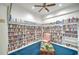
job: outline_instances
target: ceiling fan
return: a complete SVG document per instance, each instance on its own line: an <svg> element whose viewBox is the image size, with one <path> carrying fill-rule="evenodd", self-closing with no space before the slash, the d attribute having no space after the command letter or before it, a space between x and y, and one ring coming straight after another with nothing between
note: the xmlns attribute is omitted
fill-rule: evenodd
<svg viewBox="0 0 79 59"><path fill-rule="evenodd" d="M36 7L40 7L42 8L38 11L40 12L43 10L41 9L45 9L48 13L49 11L49 9L47 7L55 6L56 4L55 3L51 4L49 4L43 3L43 5L33 5Z"/></svg>

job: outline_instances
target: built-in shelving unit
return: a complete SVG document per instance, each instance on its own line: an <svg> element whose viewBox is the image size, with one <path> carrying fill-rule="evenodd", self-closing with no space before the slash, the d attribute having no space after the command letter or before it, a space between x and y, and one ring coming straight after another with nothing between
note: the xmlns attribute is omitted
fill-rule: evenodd
<svg viewBox="0 0 79 59"><path fill-rule="evenodd" d="M42 39L42 27L40 26L36 26L35 29L35 39L40 40L38 39Z"/></svg>
<svg viewBox="0 0 79 59"><path fill-rule="evenodd" d="M74 17L60 21L53 22L53 23L44 24L43 23L44 27L48 27L48 31L47 28L43 29L45 33L45 30L47 32L51 32L51 38L52 42L56 43L60 45L60 44L64 46L69 47L72 49L77 49L78 51L78 45L79 47L78 43L79 39L79 18L75 17Z"/></svg>
<svg viewBox="0 0 79 59"><path fill-rule="evenodd" d="M62 32L63 30L62 23L63 25L62 21L57 21L56 23L52 25L51 29L52 39L53 42L61 44L62 42L63 33Z"/></svg>
<svg viewBox="0 0 79 59"><path fill-rule="evenodd" d="M73 48L78 48L78 30L79 18L75 18L74 17L67 19L62 22L64 22L63 27L63 44L67 45L65 46L75 47Z"/></svg>
<svg viewBox="0 0 79 59"><path fill-rule="evenodd" d="M20 48L27 45L37 41L40 40L41 40L41 30L39 29L42 29L34 24L31 25L30 23L30 25L26 23L14 22L8 22L8 39L9 39L8 43L9 41L8 46L8 52L10 52Z"/></svg>

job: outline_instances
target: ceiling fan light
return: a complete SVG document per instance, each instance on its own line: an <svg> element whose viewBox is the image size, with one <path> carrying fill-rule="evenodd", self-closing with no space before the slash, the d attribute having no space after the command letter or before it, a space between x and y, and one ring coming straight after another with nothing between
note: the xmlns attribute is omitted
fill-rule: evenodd
<svg viewBox="0 0 79 59"><path fill-rule="evenodd" d="M33 7L32 5L32 9L35 9L34 5Z"/></svg>
<svg viewBox="0 0 79 59"><path fill-rule="evenodd" d="M59 4L59 7L63 6L61 5L63 4Z"/></svg>

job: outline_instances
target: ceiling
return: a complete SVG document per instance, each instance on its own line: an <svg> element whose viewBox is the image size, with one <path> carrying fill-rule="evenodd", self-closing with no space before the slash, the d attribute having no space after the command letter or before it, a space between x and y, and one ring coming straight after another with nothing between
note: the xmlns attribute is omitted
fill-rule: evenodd
<svg viewBox="0 0 79 59"><path fill-rule="evenodd" d="M47 11L43 9L41 12L37 12L42 8L40 7L34 7L34 5L42 5L42 3L21 3L17 4L19 5L26 9L26 10L30 10L29 11L38 15L42 18L43 18L48 15L52 13L55 13L57 11L70 7L77 4L73 3L75 4L71 3L60 3L62 4L58 3L55 4L57 5L53 6L47 8L51 11L47 12ZM46 3L49 4L51 3Z"/></svg>
<svg viewBox="0 0 79 59"><path fill-rule="evenodd" d="M44 21L49 20L49 18L54 17L54 16L58 16L58 13L61 14L63 11L65 11L65 13L71 12L72 10L78 9L79 10L78 6L79 7L79 3L56 3L56 5L55 6L48 7L49 10L51 10L48 12L46 10L43 9L41 12L38 12L41 9L41 7L34 7L34 5L42 5L43 3L12 3L14 5L14 7L18 5L20 8L26 9L24 11L26 11L32 13L33 15L35 15L35 19L36 17L38 18L39 17L39 19L38 20L36 19L35 21L40 21L40 23L43 23ZM6 3L6 4L1 3L0 5L7 5L8 7L9 3L8 4ZM46 18L47 16L51 16L51 17ZM51 4L51 3L46 3L46 4ZM68 11L67 9L69 9ZM23 13L23 12L20 12ZM30 18L30 17L27 17ZM76 7L74 8L74 7ZM16 10L16 9L14 8ZM37 16L39 16L37 17ZM17 7L16 8L17 8ZM18 10L19 10L19 9ZM19 12L18 12L19 13ZM25 12L24 13L25 13ZM22 16L22 15L21 15ZM52 16L51 15L52 15ZM34 18L34 17L33 17ZM48 21L47 22L48 22Z"/></svg>

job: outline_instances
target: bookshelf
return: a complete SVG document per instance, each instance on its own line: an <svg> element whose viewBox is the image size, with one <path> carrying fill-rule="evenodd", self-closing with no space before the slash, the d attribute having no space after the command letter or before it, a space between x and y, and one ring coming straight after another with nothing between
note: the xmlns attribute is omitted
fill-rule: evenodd
<svg viewBox="0 0 79 59"><path fill-rule="evenodd" d="M8 41L9 39L8 44L8 52L10 52L14 50L18 49L24 46L32 43L36 41L41 40L40 36L41 38L41 30L40 30L42 28L35 25L30 25L22 23L16 22L9 22L8 25ZM35 29L36 29L37 30L35 30ZM36 31L36 34L35 32ZM35 37L36 37L36 38L35 39ZM39 29L39 28L40 28L40 29Z"/></svg>
<svg viewBox="0 0 79 59"><path fill-rule="evenodd" d="M62 30L63 32L62 21L58 21L54 23L51 28L52 40L53 42L61 44L62 42L62 36L63 38L62 34L63 36Z"/></svg>
<svg viewBox="0 0 79 59"><path fill-rule="evenodd" d="M64 19L63 30L63 44L65 44L66 46L75 47L73 48L78 48L78 30L79 18L73 17L65 20Z"/></svg>
<svg viewBox="0 0 79 59"><path fill-rule="evenodd" d="M75 17L74 17L60 21L52 22L54 23L43 24L44 28L43 27L43 32L47 32L51 33L51 38L52 42L63 45L63 46L70 47L73 49L78 49L79 47L78 43L79 41L79 18Z"/></svg>
<svg viewBox="0 0 79 59"><path fill-rule="evenodd" d="M38 39L42 39L42 27L40 26L36 26L35 29L35 39L40 40Z"/></svg>

